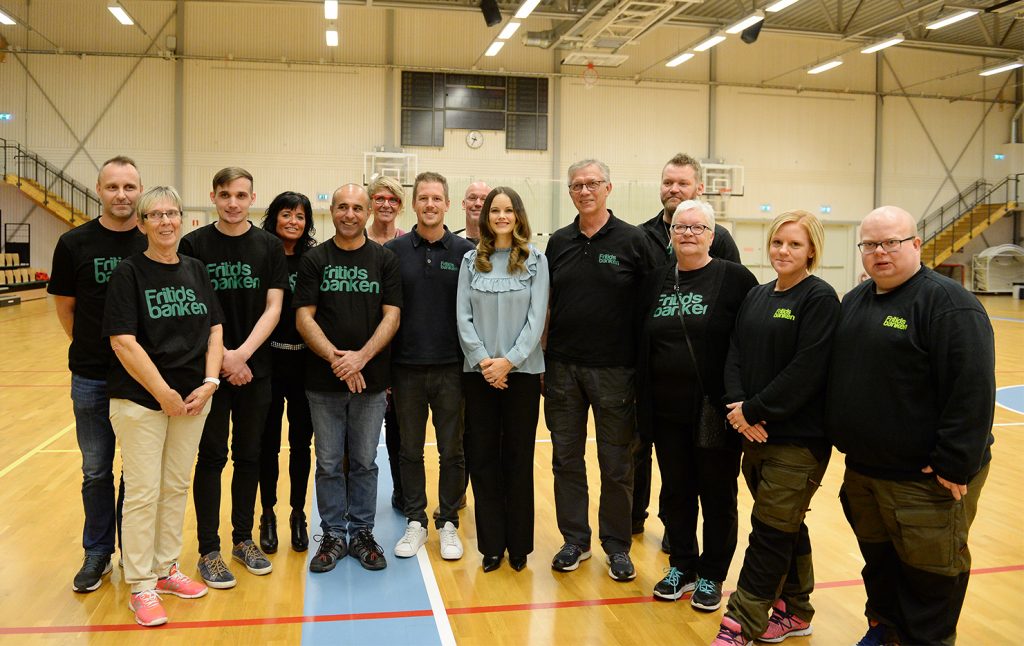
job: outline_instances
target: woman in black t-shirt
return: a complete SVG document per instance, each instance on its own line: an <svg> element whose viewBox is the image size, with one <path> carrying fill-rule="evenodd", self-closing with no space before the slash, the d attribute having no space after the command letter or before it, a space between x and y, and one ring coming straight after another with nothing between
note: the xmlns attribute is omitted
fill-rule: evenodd
<svg viewBox="0 0 1024 646"><path fill-rule="evenodd" d="M123 260L110 279L102 328L117 357L108 378L111 423L121 448L125 494L122 528L122 551L126 583L131 584L130 606L139 625L154 626L168 622L159 595L171 594L188 599L206 595L207 585L192 580L179 570L183 520L191 474L212 395L216 391L223 353L222 315L204 265L198 260L177 254L182 218L180 197L172 187L157 187L144 193L138 201L139 226L149 242L145 251Z"/></svg>
<svg viewBox="0 0 1024 646"><path fill-rule="evenodd" d="M751 521L752 528L737 590L730 596L718 641L733 643L744 639L774 642L811 633L813 574L810 543L804 517L826 469L831 451L824 429L824 390L833 332L840 310L837 294L829 284L812 274L823 253L824 228L816 216L802 210L777 216L768 231L768 255L778 278L750 291L738 315L725 370L728 421L744 438L742 472L754 499Z"/></svg>
<svg viewBox="0 0 1024 646"><path fill-rule="evenodd" d="M662 480L660 511L671 544L670 567L666 576L654 588L655 597L674 601L692 590L691 606L708 612L720 607L722 588L737 541L737 479L739 471L739 442L728 448L709 448L697 444L695 431L703 395L718 405L724 393L723 368L737 311L748 291L757 284L754 276L740 264L710 257L709 250L714 234L714 214L709 204L688 199L675 210L671 230L675 261L651 272L641 297L641 338L638 355L638 406L641 436L655 443ZM697 509L703 516L703 554L697 539ZM732 438L723 425L721 440L728 444ZM693 348L692 356L686 340L687 333Z"/></svg>
<svg viewBox="0 0 1024 646"><path fill-rule="evenodd" d="M272 361L271 384L271 400L262 437L259 484L262 512L260 520L260 548L267 553L276 553L278 546L277 524L275 512L283 416L287 399L289 450L290 503L291 511L289 522L293 550L300 552L307 550L309 540L304 509L311 465L310 445L313 431L304 378L306 347L296 328L295 315L291 303L303 253L316 245L312 206L308 197L300 193L287 191L275 196L267 210L261 226L281 239L285 252L290 287L285 290L280 319L270 338Z"/></svg>

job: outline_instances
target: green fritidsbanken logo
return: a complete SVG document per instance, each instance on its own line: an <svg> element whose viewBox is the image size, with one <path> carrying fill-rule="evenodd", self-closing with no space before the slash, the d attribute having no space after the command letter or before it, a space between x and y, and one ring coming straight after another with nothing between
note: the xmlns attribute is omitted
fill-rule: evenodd
<svg viewBox="0 0 1024 646"><path fill-rule="evenodd" d="M112 274L121 261L123 257L109 257L105 258L93 258L94 279L97 284L105 284L109 281Z"/></svg>
<svg viewBox="0 0 1024 646"><path fill-rule="evenodd" d="M181 286L176 287L165 287L158 290L154 289L148 289L144 291L149 318L154 320L162 318L205 315L209 312L207 306L203 303L198 301L194 290Z"/></svg>
<svg viewBox="0 0 1024 646"><path fill-rule="evenodd" d="M620 263L617 257L613 254L602 253L598 255L598 264L609 264L618 266Z"/></svg>
<svg viewBox="0 0 1024 646"><path fill-rule="evenodd" d="M679 295L675 294L661 294L658 307L655 310L652 318L668 316L677 316L680 309L683 315L689 315L702 316L708 312L708 305L703 303L703 295L691 293Z"/></svg>
<svg viewBox="0 0 1024 646"><path fill-rule="evenodd" d="M774 312L773 318L778 319L783 319L793 321L797 320L796 319L795 315L792 314L791 309L787 308L779 308Z"/></svg>
<svg viewBox="0 0 1024 646"><path fill-rule="evenodd" d="M215 290L254 289L260 289L260 278L253 275L253 268L248 264L241 261L223 261L223 262L207 264L207 270Z"/></svg>
<svg viewBox="0 0 1024 646"><path fill-rule="evenodd" d="M458 267L453 263L449 261L441 261L439 266L441 270L452 271L458 271Z"/></svg>
<svg viewBox="0 0 1024 646"><path fill-rule="evenodd" d="M883 327L889 327L901 330L907 330L908 326L906 320L903 318L895 316L887 316L883 323Z"/></svg>
<svg viewBox="0 0 1024 646"><path fill-rule="evenodd" d="M353 266L340 266L328 265L323 269L320 287L320 292L363 293L369 293L380 294L380 282L368 280L368 271L364 268Z"/></svg>

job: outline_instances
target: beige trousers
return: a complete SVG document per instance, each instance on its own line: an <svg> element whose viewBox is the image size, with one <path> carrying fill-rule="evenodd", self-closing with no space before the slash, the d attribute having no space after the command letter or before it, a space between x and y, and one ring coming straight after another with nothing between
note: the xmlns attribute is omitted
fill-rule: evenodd
<svg viewBox="0 0 1024 646"><path fill-rule="evenodd" d="M209 400L199 416L170 417L161 411L152 410L125 399L110 399L110 420L121 450L125 488L122 527L122 551L125 579L134 593L154 589L158 578L167 576L171 567L179 558L182 545L182 529L192 468L195 462L206 417L210 409Z"/></svg>

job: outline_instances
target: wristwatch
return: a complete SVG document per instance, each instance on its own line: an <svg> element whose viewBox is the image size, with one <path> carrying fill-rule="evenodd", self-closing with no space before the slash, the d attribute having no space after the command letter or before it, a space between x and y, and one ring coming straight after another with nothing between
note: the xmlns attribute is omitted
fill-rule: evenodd
<svg viewBox="0 0 1024 646"><path fill-rule="evenodd" d="M219 388L220 383L220 379L215 377L205 377L203 380L203 384L210 383L214 384L215 390Z"/></svg>

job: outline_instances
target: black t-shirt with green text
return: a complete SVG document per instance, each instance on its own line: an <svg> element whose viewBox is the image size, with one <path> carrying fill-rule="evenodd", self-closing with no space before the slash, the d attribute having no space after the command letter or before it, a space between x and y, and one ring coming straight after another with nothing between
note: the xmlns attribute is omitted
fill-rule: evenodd
<svg viewBox="0 0 1024 646"><path fill-rule="evenodd" d="M180 256L177 264L159 263L140 253L124 260L113 274L108 291L102 330L104 337L119 335L133 335L156 366L164 380L184 399L201 384L205 375L206 355L211 326L223 323L223 316L202 263L188 256ZM107 378L109 397L127 399L152 410L160 410L158 401L129 374L120 361L114 360Z"/></svg>
<svg viewBox="0 0 1024 646"><path fill-rule="evenodd" d="M47 290L50 294L75 298L73 337L68 353L69 367L72 373L90 379L105 380L111 363L115 361L109 342L101 333L105 298L111 275L122 259L141 251L146 247L146 237L135 227L125 231L112 231L103 226L97 218L61 235L54 250L51 275Z"/></svg>
<svg viewBox="0 0 1024 646"><path fill-rule="evenodd" d="M339 249L333 238L304 253L292 304L295 309L312 305L316 307L314 319L330 342L340 350L358 350L370 339L383 319L383 305L402 307L402 283L398 258L395 254L367 238L360 248L350 251ZM311 352L307 354L306 389L314 391L333 391L348 392L347 385L333 374L329 362ZM379 392L390 385L390 348L387 347L367 363L362 372L368 392Z"/></svg>
<svg viewBox="0 0 1024 646"><path fill-rule="evenodd" d="M253 225L241 236L229 236L221 233L213 223L190 232L181 240L179 252L199 259L204 263L224 315L224 349L236 349L245 342L265 310L268 289L288 290L289 286L284 250L280 239L268 232ZM255 378L270 375L271 359L268 343L263 343L247 362Z"/></svg>

